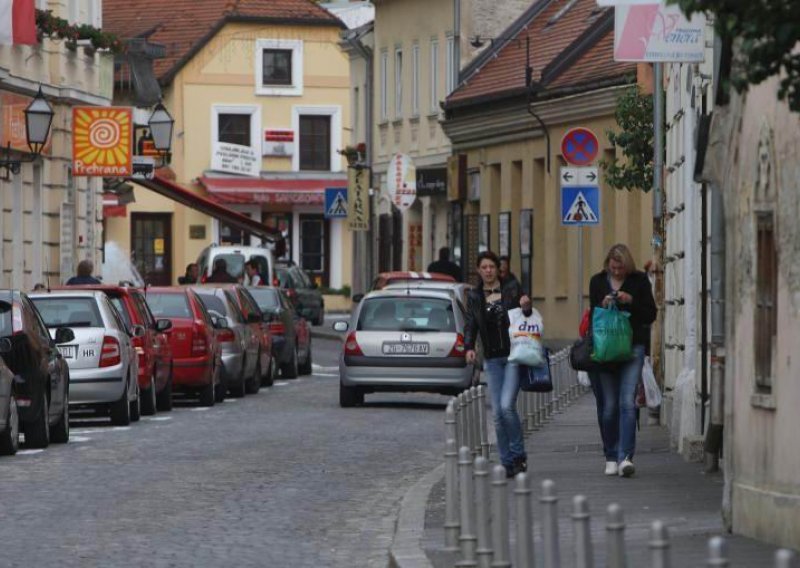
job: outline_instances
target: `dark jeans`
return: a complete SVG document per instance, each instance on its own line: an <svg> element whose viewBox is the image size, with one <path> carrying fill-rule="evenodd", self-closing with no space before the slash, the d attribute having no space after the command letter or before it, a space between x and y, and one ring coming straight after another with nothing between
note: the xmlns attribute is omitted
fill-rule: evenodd
<svg viewBox="0 0 800 568"><path fill-rule="evenodd" d="M626 458L632 459L635 453L636 419L635 395L637 385L641 378L645 349L644 345L633 345L633 359L616 367L611 371L593 372L589 373L593 391L596 398L598 420L606 461L620 462Z"/></svg>
<svg viewBox="0 0 800 568"><path fill-rule="evenodd" d="M484 359L484 369L487 374L487 378L497 440L497 447L501 464L510 469L516 459L526 459L521 421L516 409L516 403L519 390L519 367L517 363L509 363L506 357Z"/></svg>

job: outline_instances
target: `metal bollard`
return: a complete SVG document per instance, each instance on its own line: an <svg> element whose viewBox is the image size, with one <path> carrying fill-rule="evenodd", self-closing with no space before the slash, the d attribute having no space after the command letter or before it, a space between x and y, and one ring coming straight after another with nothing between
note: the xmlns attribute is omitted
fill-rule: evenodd
<svg viewBox="0 0 800 568"><path fill-rule="evenodd" d="M708 548L709 556L706 565L710 567L725 567L729 566L729 561L727 557L727 544L724 538L717 536L708 540Z"/></svg>
<svg viewBox="0 0 800 568"><path fill-rule="evenodd" d="M556 368L556 372L552 375L553 387L552 395L553 399L553 403L552 410L553 414L559 414L561 407L561 382L558 368Z"/></svg>
<svg viewBox="0 0 800 568"><path fill-rule="evenodd" d="M465 428L466 436L461 445L469 447L472 453L473 441L472 436L473 436L472 413L473 405L472 390L470 388L464 391L464 397L466 405L465 408L465 422L466 426Z"/></svg>
<svg viewBox="0 0 800 568"><path fill-rule="evenodd" d="M473 458L480 455L480 438L479 415L479 403L477 387L471 387L470 389L472 402L470 408L471 442L470 446L473 454Z"/></svg>
<svg viewBox="0 0 800 568"><path fill-rule="evenodd" d="M445 435L446 441L451 439L457 442L457 431L456 408L457 400L454 396L448 403L445 413Z"/></svg>
<svg viewBox="0 0 800 568"><path fill-rule="evenodd" d="M578 495L573 498L573 512L571 516L573 521L574 533L575 568L593 568L593 555L591 538L590 517L588 504L586 496Z"/></svg>
<svg viewBox="0 0 800 568"><path fill-rule="evenodd" d="M796 568L796 557L795 553L787 549L778 549L775 554L775 568Z"/></svg>
<svg viewBox="0 0 800 568"><path fill-rule="evenodd" d="M651 536L648 545L650 552L652 568L669 568L671 564L669 549L670 545L669 540L668 531L663 522L656 520L651 524Z"/></svg>
<svg viewBox="0 0 800 568"><path fill-rule="evenodd" d="M445 538L445 550L456 553L459 549L459 528L460 530L458 495L458 453L455 439L447 439L445 453L445 520L444 524Z"/></svg>
<svg viewBox="0 0 800 568"><path fill-rule="evenodd" d="M467 419L468 419L466 411L466 395L464 391L458 394L458 437L457 441L459 448L468 444L467 429Z"/></svg>
<svg viewBox="0 0 800 568"><path fill-rule="evenodd" d="M491 568L508 568L512 566L510 559L509 520L507 485L506 471L503 465L496 465L492 470L491 490L492 494L492 523L491 527L492 537L492 546L494 557Z"/></svg>
<svg viewBox="0 0 800 568"><path fill-rule="evenodd" d="M486 388L482 385L478 387L478 411L479 433L479 438L481 450L481 456L489 460L489 447L486 412Z"/></svg>
<svg viewBox="0 0 800 568"><path fill-rule="evenodd" d="M542 536L545 568L560 568L560 554L558 528L558 499L556 494L555 483L551 480L544 480L542 483L542 492L539 500L541 505L542 513Z"/></svg>
<svg viewBox="0 0 800 568"><path fill-rule="evenodd" d="M617 504L610 504L607 509L607 516L606 527L607 535L606 539L607 547L607 560L609 568L625 568L627 564L626 562L624 532L625 526L622 508Z"/></svg>
<svg viewBox="0 0 800 568"><path fill-rule="evenodd" d="M514 495L515 499L517 528L516 533L516 566L520 567L533 568L535 563L533 526L531 504L531 488L529 487L527 474L523 472L518 474L515 479Z"/></svg>
<svg viewBox="0 0 800 568"><path fill-rule="evenodd" d="M536 422L535 415L536 395L537 393L532 392L528 394L528 402L526 410L526 416L528 432L532 432L538 429Z"/></svg>
<svg viewBox="0 0 800 568"><path fill-rule="evenodd" d="M476 508L477 563L480 568L490 568L492 559L490 524L490 509L491 505L490 496L489 461L479 455L474 462L474 473Z"/></svg>
<svg viewBox="0 0 800 568"><path fill-rule="evenodd" d="M473 463L470 448L463 445L459 450L459 459L458 464L459 470L460 492L460 533L459 540L461 552L461 558L455 566L476 567L476 546L474 504L474 493L472 467Z"/></svg>

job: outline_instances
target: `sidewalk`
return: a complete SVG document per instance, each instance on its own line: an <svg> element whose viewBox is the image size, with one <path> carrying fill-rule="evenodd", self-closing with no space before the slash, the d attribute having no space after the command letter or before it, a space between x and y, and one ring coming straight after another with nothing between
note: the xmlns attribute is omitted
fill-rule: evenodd
<svg viewBox="0 0 800 568"><path fill-rule="evenodd" d="M559 529L562 567L573 567L571 507L573 495L582 494L588 497L592 516L592 532L596 567L605 566L605 510L610 503L619 503L625 513L628 566L649 566L648 542L650 524L657 519L663 521L670 531L673 566L705 566L708 537L716 535L727 536L731 566L751 567L771 566L775 547L744 537L724 534L720 516L723 478L721 473L705 475L701 464L687 463L678 455L670 451L668 431L662 426L645 426L644 411L641 419L642 427L637 436L636 475L629 479L603 476L604 461L601 451L594 399L589 392L542 429L531 434L526 440L529 470L533 480L534 495L538 497L543 479L555 480L559 496ZM424 531L419 544L434 568L450 568L458 561L458 555L444 551L444 478L439 476L426 497ZM534 500L535 539L536 554L541 567L540 514L538 500ZM511 535L516 529L512 519Z"/></svg>

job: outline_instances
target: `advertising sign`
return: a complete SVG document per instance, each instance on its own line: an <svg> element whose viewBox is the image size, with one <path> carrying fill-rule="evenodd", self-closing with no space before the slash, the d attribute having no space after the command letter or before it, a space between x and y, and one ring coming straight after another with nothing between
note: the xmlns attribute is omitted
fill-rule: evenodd
<svg viewBox="0 0 800 568"><path fill-rule="evenodd" d="M254 177L260 177L260 171L261 159L251 147L223 142L215 142L213 146L211 169L218 171Z"/></svg>
<svg viewBox="0 0 800 568"><path fill-rule="evenodd" d="M410 207L416 199L416 169L411 158L407 155L398 153L391 160L387 173L387 189L392 202L400 211L404 211Z"/></svg>
<svg viewBox="0 0 800 568"><path fill-rule="evenodd" d="M0 92L0 111L1 115L0 126L0 147L6 148L10 145L11 149L29 152L27 138L25 116L24 112L33 99L29 97L6 92ZM51 146L51 137L49 136L41 154L49 154Z"/></svg>
<svg viewBox="0 0 800 568"><path fill-rule="evenodd" d="M685 17L678 6L652 3L641 5L619 5L615 7L614 59L618 61L653 62L703 62L705 55L705 36L706 18L698 12L689 20Z"/></svg>
<svg viewBox="0 0 800 568"><path fill-rule="evenodd" d="M348 226L351 231L364 231L369 229L369 195L368 180L370 179L369 170L360 168L350 168L348 172Z"/></svg>
<svg viewBox="0 0 800 568"><path fill-rule="evenodd" d="M417 195L421 197L426 196L447 196L447 180L448 172L447 168L431 168L423 169L419 168L416 173L416 183Z"/></svg>
<svg viewBox="0 0 800 568"><path fill-rule="evenodd" d="M295 146L294 141L294 131L290 129L268 129L264 131L264 139L262 145L262 154L265 156L278 156L280 157L293 155Z"/></svg>
<svg viewBox="0 0 800 568"><path fill-rule="evenodd" d="M73 176L128 177L132 172L132 110L128 107L73 107L72 121L73 135Z"/></svg>

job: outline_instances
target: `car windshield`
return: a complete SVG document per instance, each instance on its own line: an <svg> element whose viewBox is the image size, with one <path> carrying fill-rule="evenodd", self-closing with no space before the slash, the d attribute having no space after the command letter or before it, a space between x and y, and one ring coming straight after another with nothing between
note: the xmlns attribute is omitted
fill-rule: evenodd
<svg viewBox="0 0 800 568"><path fill-rule="evenodd" d="M209 311L213 311L222 316L226 316L227 312L223 300L212 293L208 293L198 292L198 296L203 304Z"/></svg>
<svg viewBox="0 0 800 568"><path fill-rule="evenodd" d="M408 296L410 297L377 297L364 300L356 329L363 331L455 331L455 320L452 302L444 299Z"/></svg>
<svg viewBox="0 0 800 568"><path fill-rule="evenodd" d="M225 253L221 254L214 255L214 261L212 264L212 268L218 259L224 259L226 263L226 270L228 274L237 279L242 277L245 259L243 255L238 253Z"/></svg>
<svg viewBox="0 0 800 568"><path fill-rule="evenodd" d="M271 289L262 287L256 287L247 289L255 300L262 312L267 312L272 311L280 307L280 304L277 292Z"/></svg>
<svg viewBox="0 0 800 568"><path fill-rule="evenodd" d="M33 302L48 327L105 327L96 302L94 298L71 298L55 296L44 298L32 298Z"/></svg>
<svg viewBox="0 0 800 568"><path fill-rule="evenodd" d="M146 300L155 318L192 318L192 314L185 294L169 293L158 293L148 292Z"/></svg>

